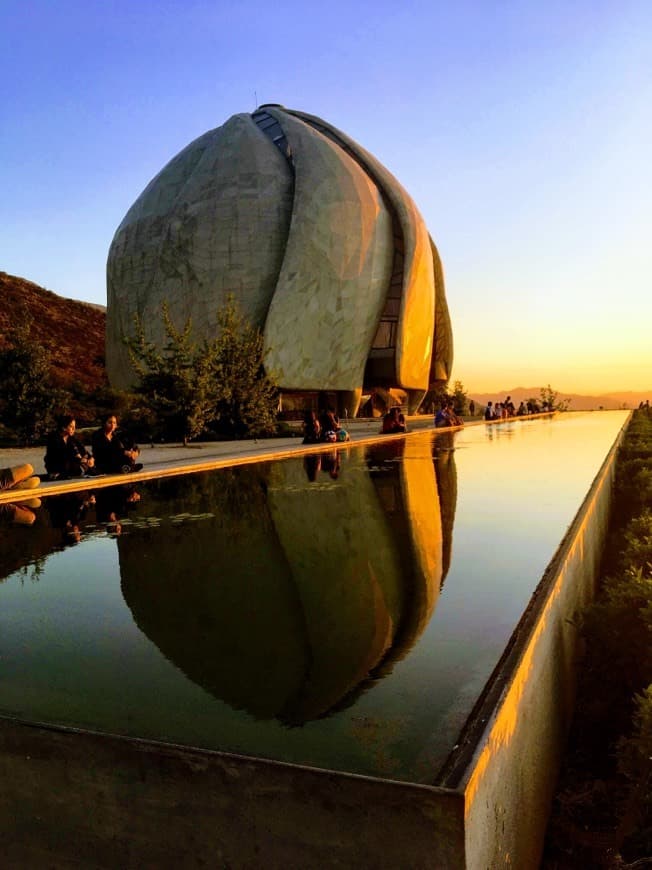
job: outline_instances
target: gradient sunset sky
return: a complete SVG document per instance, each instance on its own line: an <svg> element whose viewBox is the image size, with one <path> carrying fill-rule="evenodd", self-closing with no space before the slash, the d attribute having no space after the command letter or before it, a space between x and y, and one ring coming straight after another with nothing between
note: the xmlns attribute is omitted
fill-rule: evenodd
<svg viewBox="0 0 652 870"><path fill-rule="evenodd" d="M586 0L542 2L249 2L141 0L0 0L0 189L0 270L24 277L64 296L105 304L105 262L112 237L129 206L164 164L195 137L262 102L277 102L324 117L376 155L410 192L425 218L443 260L455 341L454 377L476 392L545 384L570 393L652 389L652 246L649 234L652 191L652 2Z"/></svg>

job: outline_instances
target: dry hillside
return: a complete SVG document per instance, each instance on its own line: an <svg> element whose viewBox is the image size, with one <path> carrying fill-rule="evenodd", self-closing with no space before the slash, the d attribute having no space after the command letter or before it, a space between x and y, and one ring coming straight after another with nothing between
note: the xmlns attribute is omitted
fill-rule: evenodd
<svg viewBox="0 0 652 870"><path fill-rule="evenodd" d="M13 323L17 323L31 315L33 340L47 349L51 354L53 377L59 386L68 387L75 381L86 389L91 390L107 383L104 365L106 312L102 307L61 297L27 280L0 271L0 347L5 345L7 328Z"/></svg>

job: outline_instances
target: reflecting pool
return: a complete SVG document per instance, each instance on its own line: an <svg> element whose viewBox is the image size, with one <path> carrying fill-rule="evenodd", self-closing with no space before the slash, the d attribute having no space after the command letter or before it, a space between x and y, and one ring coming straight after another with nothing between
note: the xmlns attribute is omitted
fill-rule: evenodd
<svg viewBox="0 0 652 870"><path fill-rule="evenodd" d="M626 412L563 414L552 420L515 421L451 433L422 432L367 448L349 446L303 457L44 499L30 527L8 506L0 512L0 714L33 721L51 722L417 782L430 782L447 756L532 594L625 420Z"/></svg>

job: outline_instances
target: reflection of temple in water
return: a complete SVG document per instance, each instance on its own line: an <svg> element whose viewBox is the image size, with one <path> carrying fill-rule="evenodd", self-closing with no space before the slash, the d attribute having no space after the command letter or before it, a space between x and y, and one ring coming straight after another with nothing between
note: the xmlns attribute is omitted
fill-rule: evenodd
<svg viewBox="0 0 652 870"><path fill-rule="evenodd" d="M430 439L400 439L365 455L360 451L346 452L341 476L311 475L302 460L252 466L159 483L148 499L149 509L169 517L160 526L131 532L118 540L123 595L139 627L178 668L212 695L261 719L274 717L294 725L319 717L343 705L383 674L417 642L434 610L449 558L454 504L440 505L440 492L448 499L455 497L453 453L434 457Z"/></svg>
<svg viewBox="0 0 652 870"><path fill-rule="evenodd" d="M88 534L116 533L116 521L130 510L139 498L132 485L120 485L99 490L95 493L90 490L77 491L65 494L40 498L33 495L19 502L0 504L0 582L16 571L30 572L35 577L39 576L46 558L51 554L77 544Z"/></svg>

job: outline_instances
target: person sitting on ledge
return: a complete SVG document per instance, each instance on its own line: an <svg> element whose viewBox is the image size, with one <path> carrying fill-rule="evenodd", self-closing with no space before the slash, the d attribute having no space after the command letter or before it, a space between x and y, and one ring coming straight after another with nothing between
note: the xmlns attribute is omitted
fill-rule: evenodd
<svg viewBox="0 0 652 870"><path fill-rule="evenodd" d="M128 446L117 431L118 423L117 417L113 414L107 414L103 421L103 426L94 432L92 438L92 448L97 470L101 473L113 474L134 472L143 469L143 464L135 462L141 451L136 445Z"/></svg>
<svg viewBox="0 0 652 870"><path fill-rule="evenodd" d="M385 414L381 431L382 434L398 434L405 433L407 430L404 415L400 412L400 408L398 406L394 406Z"/></svg>
<svg viewBox="0 0 652 870"><path fill-rule="evenodd" d="M50 480L78 477L93 473L95 463L93 458L86 450L82 443L75 437L76 425L75 419L72 415L67 414L58 416L56 430L50 433L48 437L44 463Z"/></svg>
<svg viewBox="0 0 652 870"><path fill-rule="evenodd" d="M441 428L463 426L463 419L457 415L454 410L453 401L449 400L443 403L439 411L435 417L435 428Z"/></svg>
<svg viewBox="0 0 652 870"><path fill-rule="evenodd" d="M304 417L304 421L303 425L304 437L303 444L310 444L319 443L321 440L321 425L314 410L306 410Z"/></svg>
<svg viewBox="0 0 652 870"><path fill-rule="evenodd" d="M321 428L321 440L328 443L335 442L342 442L349 441L350 437L347 431L342 428L338 416L332 408L330 408L321 413L319 421Z"/></svg>
<svg viewBox="0 0 652 870"><path fill-rule="evenodd" d="M34 470L31 464L26 463L21 465L0 469L0 491L9 490L23 490L37 488L40 484L40 478L34 474Z"/></svg>

